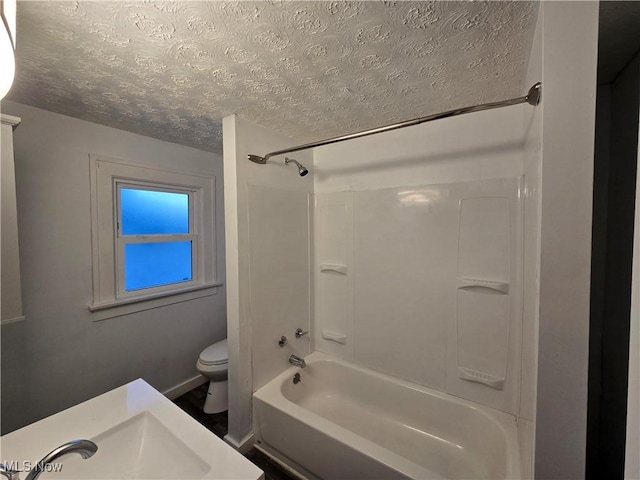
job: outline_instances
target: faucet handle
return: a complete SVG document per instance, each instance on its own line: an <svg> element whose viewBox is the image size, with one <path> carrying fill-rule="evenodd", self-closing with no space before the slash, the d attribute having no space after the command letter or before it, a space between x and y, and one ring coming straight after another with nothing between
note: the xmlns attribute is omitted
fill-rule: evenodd
<svg viewBox="0 0 640 480"><path fill-rule="evenodd" d="M5 463L0 463L0 475L4 476L5 477L9 480L20 480L19 471L13 470L15 469L10 468L10 466Z"/></svg>
<svg viewBox="0 0 640 480"><path fill-rule="evenodd" d="M297 328L295 331L295 336L296 338L300 338L305 335L309 333L309 331L304 331L300 328Z"/></svg>

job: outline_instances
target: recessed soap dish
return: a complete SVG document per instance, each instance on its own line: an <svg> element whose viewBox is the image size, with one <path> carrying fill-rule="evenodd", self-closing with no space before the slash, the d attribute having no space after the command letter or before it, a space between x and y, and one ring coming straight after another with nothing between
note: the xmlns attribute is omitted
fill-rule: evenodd
<svg viewBox="0 0 640 480"><path fill-rule="evenodd" d="M492 388L499 390L503 390L504 386L505 378L491 375L464 367L458 367L459 377L464 380L480 383L484 384Z"/></svg>
<svg viewBox="0 0 640 480"><path fill-rule="evenodd" d="M340 333L323 329L321 331L322 338L328 340L336 342L342 344L346 344L347 342L347 335L345 334Z"/></svg>
<svg viewBox="0 0 640 480"><path fill-rule="evenodd" d="M348 271L348 267L346 265L328 264L321 264L320 267L320 272L323 273L336 273L342 275L347 275Z"/></svg>

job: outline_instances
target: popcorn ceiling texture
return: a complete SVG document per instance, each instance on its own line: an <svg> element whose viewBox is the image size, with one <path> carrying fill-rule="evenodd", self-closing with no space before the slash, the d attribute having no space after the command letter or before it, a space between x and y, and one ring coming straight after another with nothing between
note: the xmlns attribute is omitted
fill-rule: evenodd
<svg viewBox="0 0 640 480"><path fill-rule="evenodd" d="M523 95L528 87L523 82L537 14L537 2L511 1L492 2L442 1L282 1L238 2L204 1L187 2L141 1L21 1L18 3L17 76L8 99L86 120L218 153L222 144L222 117L233 114L304 142L335 136L450 109Z"/></svg>

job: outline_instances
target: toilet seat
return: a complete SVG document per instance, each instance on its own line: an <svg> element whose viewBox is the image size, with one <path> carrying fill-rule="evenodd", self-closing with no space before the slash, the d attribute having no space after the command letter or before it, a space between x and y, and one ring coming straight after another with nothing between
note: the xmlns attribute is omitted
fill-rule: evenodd
<svg viewBox="0 0 640 480"><path fill-rule="evenodd" d="M227 338L210 346L204 349L201 353L199 357L199 361L202 365L209 366L219 366L228 364L227 342Z"/></svg>

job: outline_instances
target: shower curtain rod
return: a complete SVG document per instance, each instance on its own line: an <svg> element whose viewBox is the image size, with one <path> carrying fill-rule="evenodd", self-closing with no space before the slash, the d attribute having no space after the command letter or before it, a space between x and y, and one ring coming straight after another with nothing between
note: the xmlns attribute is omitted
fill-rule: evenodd
<svg viewBox="0 0 640 480"><path fill-rule="evenodd" d="M268 153L263 156L248 154L248 160L260 164L265 164L270 157L299 151L307 149L331 144L375 134L420 124L431 121L469 113L525 103L535 106L539 104L541 96L541 83L539 82L531 87L526 95L524 96L502 101L461 108L388 125L358 132L301 145Z"/></svg>

